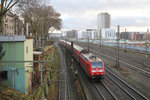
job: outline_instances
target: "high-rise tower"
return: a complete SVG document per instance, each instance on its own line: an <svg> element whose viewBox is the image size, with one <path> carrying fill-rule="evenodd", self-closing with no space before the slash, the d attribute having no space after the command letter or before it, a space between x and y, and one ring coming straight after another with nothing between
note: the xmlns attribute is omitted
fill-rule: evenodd
<svg viewBox="0 0 150 100"><path fill-rule="evenodd" d="M98 25L97 26L99 39L101 37L100 33L102 29L110 28L110 14L106 13L99 13L98 16Z"/></svg>

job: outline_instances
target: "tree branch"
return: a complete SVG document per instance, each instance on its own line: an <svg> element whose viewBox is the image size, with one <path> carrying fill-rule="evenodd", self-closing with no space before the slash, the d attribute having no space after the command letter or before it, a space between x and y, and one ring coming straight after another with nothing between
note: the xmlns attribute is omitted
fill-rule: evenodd
<svg viewBox="0 0 150 100"><path fill-rule="evenodd" d="M6 8L5 6L6 10L7 10L13 1L14 0L10 0L10 1L7 6Z"/></svg>
<svg viewBox="0 0 150 100"><path fill-rule="evenodd" d="M7 0L5 2L5 8L7 4Z"/></svg>
<svg viewBox="0 0 150 100"><path fill-rule="evenodd" d="M11 7L7 6L6 11L6 12L12 8L19 0L17 0L10 6ZM12 1L13 0L11 0L11 1Z"/></svg>
<svg viewBox="0 0 150 100"><path fill-rule="evenodd" d="M4 0L1 0L1 12L3 12Z"/></svg>

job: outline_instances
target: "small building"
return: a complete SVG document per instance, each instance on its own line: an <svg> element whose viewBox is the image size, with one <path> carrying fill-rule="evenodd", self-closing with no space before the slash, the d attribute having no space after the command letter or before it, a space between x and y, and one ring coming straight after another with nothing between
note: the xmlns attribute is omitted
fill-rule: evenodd
<svg viewBox="0 0 150 100"><path fill-rule="evenodd" d="M2 51L5 52L4 55L1 59L0 70L0 74L2 83L6 84L11 87L23 93L27 93L30 89L32 85L32 78L33 66L33 62L23 62L26 61L33 61L33 39L31 38L27 38L24 36L10 36L0 35L0 41L2 45Z"/></svg>

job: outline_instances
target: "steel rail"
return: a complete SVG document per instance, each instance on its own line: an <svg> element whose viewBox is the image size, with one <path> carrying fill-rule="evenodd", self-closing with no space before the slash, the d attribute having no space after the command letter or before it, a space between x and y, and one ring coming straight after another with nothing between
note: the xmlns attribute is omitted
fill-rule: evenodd
<svg viewBox="0 0 150 100"><path fill-rule="evenodd" d="M120 62L125 64L133 68L143 72L149 75L150 75L150 72L144 70L136 67L121 60L120 61ZM115 58L105 54L103 54L99 52L95 51L91 49L90 50L98 54L100 54L106 57L110 58L114 60L117 60Z"/></svg>
<svg viewBox="0 0 150 100"><path fill-rule="evenodd" d="M125 82L118 77L118 80L119 78L121 82L130 88L131 91L132 89L132 93L133 92L131 96L131 94L127 93L129 92L124 89L128 95L130 95L133 99L144 100L148 100L146 97L132 87L130 86ZM150 75L150 72L148 72L139 68L138 68L123 61L119 61L121 62L132 67L141 71ZM110 56L106 55L105 55L96 51L95 51L91 49L92 51L98 54L101 54L115 60L116 59ZM135 93L137 94L137 95L133 97L133 95L132 97L133 93ZM107 70L106 67L105 69ZM113 74L113 73L112 72L112 74ZM113 81L113 80L112 79L112 81ZM114 82L115 82L115 81L114 80ZM119 85L119 84L118 83L118 85ZM139 99L140 98L142 99Z"/></svg>
<svg viewBox="0 0 150 100"><path fill-rule="evenodd" d="M100 95L102 99L100 100L106 100L106 99L96 84L94 84L94 85L96 89Z"/></svg>
<svg viewBox="0 0 150 100"><path fill-rule="evenodd" d="M149 52L141 51L140 50L130 49L129 48L122 48L122 47L120 47L121 50L126 50L127 52L135 52L135 53L139 53L140 54L150 55L150 53ZM97 46L95 46L96 44L95 45L89 44L90 46L97 47ZM108 47L111 47L112 48L115 49L115 46L108 46ZM78 43L78 42L75 42ZM107 46L107 45L106 45Z"/></svg>
<svg viewBox="0 0 150 100"><path fill-rule="evenodd" d="M134 99L137 100L149 100L147 98L138 91L132 87L120 78L118 76L111 72L106 68L105 69L107 73L106 76L108 76L108 78L110 78L115 84L116 82L116 86L118 83L119 88L120 87L129 95ZM110 75L108 75L109 72ZM122 83L122 87L121 85Z"/></svg>
<svg viewBox="0 0 150 100"><path fill-rule="evenodd" d="M113 100L119 100L117 98L110 90L106 85L102 79L101 82L101 83L107 90L113 98Z"/></svg>
<svg viewBox="0 0 150 100"><path fill-rule="evenodd" d="M60 55L61 60L62 59L60 66L60 71L64 72L60 74L63 74L61 75L60 76L60 80L64 80L65 81L60 81L59 86L59 100L65 99L63 100L68 100L67 97L68 99L67 92L68 94L67 89L67 85L68 87L67 82L67 80L66 75L67 77L66 72L66 63L64 58L63 60L64 56L62 52L59 47L59 52L61 52ZM64 88L64 92L63 90ZM63 93L65 94L62 94ZM69 98L69 100L70 100L70 99Z"/></svg>

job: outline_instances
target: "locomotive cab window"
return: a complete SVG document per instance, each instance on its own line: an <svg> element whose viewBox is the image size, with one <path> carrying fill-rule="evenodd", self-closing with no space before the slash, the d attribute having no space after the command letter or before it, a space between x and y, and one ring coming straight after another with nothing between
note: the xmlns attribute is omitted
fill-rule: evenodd
<svg viewBox="0 0 150 100"><path fill-rule="evenodd" d="M91 67L94 68L102 68L102 62L91 62Z"/></svg>
<svg viewBox="0 0 150 100"><path fill-rule="evenodd" d="M102 68L102 62L98 62L97 64L98 68Z"/></svg>

